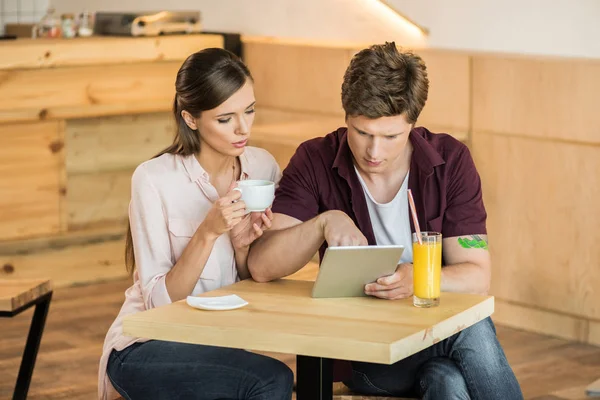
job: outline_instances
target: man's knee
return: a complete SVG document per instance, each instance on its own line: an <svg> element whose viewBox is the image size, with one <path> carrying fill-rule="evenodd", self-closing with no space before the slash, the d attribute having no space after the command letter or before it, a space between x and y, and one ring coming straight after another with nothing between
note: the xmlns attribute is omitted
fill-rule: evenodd
<svg viewBox="0 0 600 400"><path fill-rule="evenodd" d="M459 333L457 341L479 347L487 347L488 345L497 346L498 344L495 327L495 326L489 317L473 325Z"/></svg>
<svg viewBox="0 0 600 400"><path fill-rule="evenodd" d="M469 399L468 390L465 379L457 365L451 360L447 358L436 358L426 363L422 368L419 374L419 387L421 396L426 398L463 399Z"/></svg>
<svg viewBox="0 0 600 400"><path fill-rule="evenodd" d="M504 352L497 338L494 325L490 318L486 318L461 332L454 343L451 354L451 358L457 358L452 353L457 352L456 356L460 359L464 358L468 354L477 354L477 358L483 362L480 366L490 369L501 368L505 368L507 365L505 358Z"/></svg>

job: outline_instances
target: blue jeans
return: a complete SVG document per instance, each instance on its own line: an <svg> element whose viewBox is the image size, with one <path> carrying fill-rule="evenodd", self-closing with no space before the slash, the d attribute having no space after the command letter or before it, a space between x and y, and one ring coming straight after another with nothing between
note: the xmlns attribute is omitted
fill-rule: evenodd
<svg viewBox="0 0 600 400"><path fill-rule="evenodd" d="M136 343L119 352L113 350L108 361L107 374L115 389L127 400L178 399L216 400L221 399L272 400L291 400L294 380L292 371L283 363L275 359L242 350L162 341L150 341L142 343Z"/></svg>
<svg viewBox="0 0 600 400"><path fill-rule="evenodd" d="M435 399L512 400L523 399L522 391L497 339L494 325L489 317L451 337L392 365L352 362L353 372L352 380L344 383L354 391L370 395L383 395L405 397L417 397L425 399Z"/></svg>

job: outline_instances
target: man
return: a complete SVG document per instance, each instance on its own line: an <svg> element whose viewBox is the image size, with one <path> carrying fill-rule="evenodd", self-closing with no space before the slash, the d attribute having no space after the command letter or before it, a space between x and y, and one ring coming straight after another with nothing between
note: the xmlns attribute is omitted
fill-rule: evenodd
<svg viewBox="0 0 600 400"><path fill-rule="evenodd" d="M393 42L364 49L353 58L344 76L342 98L347 126L324 137L310 140L300 146L283 173L272 209L274 213L272 228L250 249L249 270L255 280L264 282L290 275L305 265L320 247L321 258L327 246L404 244L405 250L395 274L365 286L365 294L391 300L409 297L413 292L412 245L411 234L414 230L409 214L407 190L412 189L420 227L424 230L441 232L443 253L442 291L486 294L490 284L491 261L487 247L486 214L482 199L480 179L467 147L449 135L432 133L423 127L415 128L416 121L427 100L429 82L425 66L421 58L411 53L398 51ZM437 344L393 365L353 362L351 376L344 381L351 389L366 394L417 396L427 399L522 399L521 390L497 339L492 321L487 319Z"/></svg>

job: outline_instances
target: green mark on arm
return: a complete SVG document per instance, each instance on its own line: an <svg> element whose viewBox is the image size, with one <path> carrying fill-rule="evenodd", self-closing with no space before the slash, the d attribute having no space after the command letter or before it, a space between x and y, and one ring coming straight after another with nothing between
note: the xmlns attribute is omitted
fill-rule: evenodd
<svg viewBox="0 0 600 400"><path fill-rule="evenodd" d="M460 246L466 249L473 248L477 248L481 249L488 250L488 244L487 240L478 235L473 235L466 237L459 237L458 242Z"/></svg>

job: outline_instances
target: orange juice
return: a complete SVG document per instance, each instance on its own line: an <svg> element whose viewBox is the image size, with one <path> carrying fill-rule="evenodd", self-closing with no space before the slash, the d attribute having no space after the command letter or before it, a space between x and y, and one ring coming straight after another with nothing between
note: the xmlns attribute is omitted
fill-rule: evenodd
<svg viewBox="0 0 600 400"><path fill-rule="evenodd" d="M421 307L430 307L438 304L440 295L441 277L441 267L442 251L441 234L430 232L422 232L422 244L419 244L415 235L413 243L413 275L414 297L414 305Z"/></svg>

